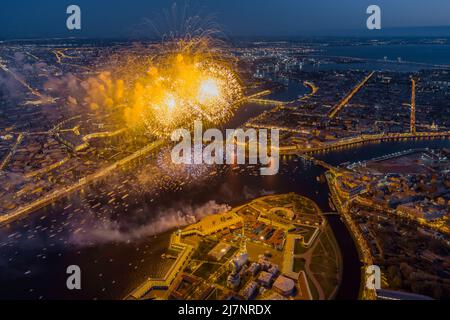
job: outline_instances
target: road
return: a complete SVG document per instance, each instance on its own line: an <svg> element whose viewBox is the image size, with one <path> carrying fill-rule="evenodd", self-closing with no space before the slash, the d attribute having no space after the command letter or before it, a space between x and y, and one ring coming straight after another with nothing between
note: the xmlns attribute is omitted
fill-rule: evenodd
<svg viewBox="0 0 450 320"><path fill-rule="evenodd" d="M365 78L352 89L341 101L332 108L328 114L328 117L332 119L333 118L334 118L341 109L344 108L353 97L353 96L359 92L359 91L367 82L373 75L376 72L372 72L368 74Z"/></svg>
<svg viewBox="0 0 450 320"><path fill-rule="evenodd" d="M4 159L0 164L0 172L4 170L8 165L11 159L14 155L18 147L21 143L23 141L24 135L23 133L20 133L17 138L16 142L15 143Z"/></svg>

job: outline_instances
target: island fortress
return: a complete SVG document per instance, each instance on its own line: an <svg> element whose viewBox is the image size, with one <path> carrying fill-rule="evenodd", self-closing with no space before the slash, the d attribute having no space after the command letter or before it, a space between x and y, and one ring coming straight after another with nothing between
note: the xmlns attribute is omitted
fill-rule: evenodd
<svg viewBox="0 0 450 320"><path fill-rule="evenodd" d="M313 201L293 193L281 195L272 195L259 198L229 211L207 216L197 222L176 231L171 235L169 246L170 258L174 260L163 277L155 278L151 277L125 298L130 299L198 299L235 297L241 299L326 299L335 295L342 268L340 252L326 220L317 206ZM317 279L317 268L324 268L327 273L326 279ZM317 264L319 258L326 262L321 265ZM166 259L169 254L163 254ZM320 258L325 253L325 258Z"/></svg>

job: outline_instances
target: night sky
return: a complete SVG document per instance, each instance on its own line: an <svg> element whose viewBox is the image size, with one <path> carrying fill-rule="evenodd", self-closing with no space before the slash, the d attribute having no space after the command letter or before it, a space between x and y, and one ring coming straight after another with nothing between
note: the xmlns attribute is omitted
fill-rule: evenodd
<svg viewBox="0 0 450 320"><path fill-rule="evenodd" d="M366 9L370 4L378 4L382 10L382 28L422 27L427 26L450 26L450 0L444 0L197 0L190 1L189 10L214 19L228 36L305 36L328 35L345 35L357 31L364 30L367 18ZM170 7L174 0L126 0L122 1L100 0L15 0L3 1L0 7L0 39L66 37L124 38L134 36L138 25L146 18L153 18ZM71 4L78 4L82 9L82 31L70 31L66 29L66 7ZM184 7L185 0L177 1L179 7Z"/></svg>

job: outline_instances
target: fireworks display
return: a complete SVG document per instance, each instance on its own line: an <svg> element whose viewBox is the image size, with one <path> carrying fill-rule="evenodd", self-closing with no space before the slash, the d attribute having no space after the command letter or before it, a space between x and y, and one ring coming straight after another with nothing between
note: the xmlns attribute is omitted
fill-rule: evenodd
<svg viewBox="0 0 450 320"><path fill-rule="evenodd" d="M125 125L132 130L143 130L147 133L158 138L168 138L174 129L182 128L191 129L195 120L201 120L205 126L220 125L229 119L242 96L242 87L237 75L222 53L207 36L166 41L151 49L143 47L141 53L134 47L132 53L122 52L124 56L107 70L78 83L70 78L66 86L77 92L67 94L67 103L74 106L80 103L97 112L104 110L109 113L113 110L118 113ZM57 87L56 83L51 86Z"/></svg>
<svg viewBox="0 0 450 320"><path fill-rule="evenodd" d="M206 124L221 124L232 115L234 108L242 93L238 78L224 62L203 53L193 53L188 50L181 50L159 57L154 64L148 66L148 70L144 76L136 81L130 93L130 97L124 112L125 119L128 126L133 128L143 123L148 132L158 137L168 137L175 128L190 128L195 120L201 120Z"/></svg>
<svg viewBox="0 0 450 320"><path fill-rule="evenodd" d="M182 128L191 129L195 120L201 120L204 126L216 126L224 123L233 113L235 108L242 99L242 86L238 77L222 36L218 28L210 20L202 18L198 15L190 15L187 11L190 7L185 7L180 11L175 4L164 16L148 21L146 29L149 34L151 29L160 42L138 42L131 47L127 47L107 57L107 64L104 56L98 63L102 70L93 70L88 78L82 79L69 74L57 79L52 78L46 85L46 89L51 93L63 96L68 106L76 107L80 105L85 106L97 114L113 114L129 129L142 131L157 138L168 138L175 129Z"/></svg>

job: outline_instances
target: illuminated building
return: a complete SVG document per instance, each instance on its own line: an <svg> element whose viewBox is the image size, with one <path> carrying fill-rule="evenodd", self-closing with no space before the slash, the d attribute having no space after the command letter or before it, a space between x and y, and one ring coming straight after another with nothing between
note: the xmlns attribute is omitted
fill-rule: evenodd
<svg viewBox="0 0 450 320"><path fill-rule="evenodd" d="M275 281L273 284L273 289L281 294L285 296L291 295L294 293L295 289L295 284L293 280L289 278L282 275L280 275Z"/></svg>

